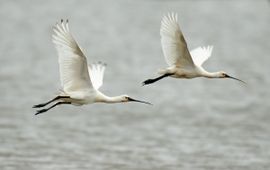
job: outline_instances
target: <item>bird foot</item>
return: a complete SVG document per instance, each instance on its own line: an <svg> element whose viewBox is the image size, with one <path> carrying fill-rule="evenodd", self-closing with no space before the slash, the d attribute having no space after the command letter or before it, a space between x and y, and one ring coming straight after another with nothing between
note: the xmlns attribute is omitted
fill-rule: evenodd
<svg viewBox="0 0 270 170"><path fill-rule="evenodd" d="M38 104L36 105L35 105L31 108L37 108L44 107L46 105L44 104Z"/></svg>
<svg viewBox="0 0 270 170"><path fill-rule="evenodd" d="M145 80L142 84L142 86L150 84L154 82L153 79L147 79L149 80Z"/></svg>
<svg viewBox="0 0 270 170"><path fill-rule="evenodd" d="M45 112L49 109L40 109L42 110L37 110L37 113L34 114L37 115Z"/></svg>

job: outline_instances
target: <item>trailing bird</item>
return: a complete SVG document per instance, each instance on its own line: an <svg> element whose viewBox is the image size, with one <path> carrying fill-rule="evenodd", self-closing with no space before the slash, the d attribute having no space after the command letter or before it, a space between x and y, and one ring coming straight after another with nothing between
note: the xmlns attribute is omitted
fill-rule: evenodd
<svg viewBox="0 0 270 170"><path fill-rule="evenodd" d="M214 46L199 47L189 52L185 39L180 29L178 22L178 17L176 13L170 13L164 16L161 22L161 26L160 30L162 50L165 57L165 60L169 66L168 68L160 70L158 73L162 75L153 79L148 79L143 82L142 85L147 85L153 83L166 77L181 78L185 78L189 79L198 77L215 78L228 78L240 81L246 83L238 78L233 77L229 75L223 71L213 72L209 72L204 69L202 65L211 55Z"/></svg>
<svg viewBox="0 0 270 170"><path fill-rule="evenodd" d="M60 24L57 23L53 28L52 40L55 46L58 53L58 58L61 84L62 88L61 92L54 98L47 102L39 104L33 106L33 108L39 108L44 107L53 102L57 102L50 107L37 110L36 115L43 113L59 105L65 104L80 105L90 104L99 102L106 103L138 102L146 104L152 104L145 101L137 100L132 98L127 95L123 95L112 97L107 96L98 90L103 85L103 78L106 64L100 63L102 62L88 66L86 57L77 43L70 32L67 19L65 23L62 19Z"/></svg>

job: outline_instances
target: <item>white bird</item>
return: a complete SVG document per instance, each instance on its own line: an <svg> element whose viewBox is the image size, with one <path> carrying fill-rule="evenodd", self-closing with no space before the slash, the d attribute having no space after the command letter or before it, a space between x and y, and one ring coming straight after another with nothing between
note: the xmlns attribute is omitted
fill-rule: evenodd
<svg viewBox="0 0 270 170"><path fill-rule="evenodd" d="M83 53L81 49L69 31L68 20L65 23L62 19L60 24L57 23L53 29L54 33L52 36L52 40L55 46L58 53L59 59L58 58L59 64L60 77L62 89L59 95L51 100L47 102L33 106L33 108L38 108L43 107L53 102L57 102L55 104L45 109L37 110L36 115L47 111L58 105L65 104L80 105L91 104L97 102L109 103L130 102L139 102L147 104L151 104L151 103L134 99L126 95L122 95L113 97L106 96L98 90L103 84L103 77L105 69L105 64L99 63L88 66L86 57Z"/></svg>
<svg viewBox="0 0 270 170"><path fill-rule="evenodd" d="M180 29L178 22L177 23L178 18L177 14L172 13L164 16L161 22L161 26L160 30L162 50L166 61L169 67L160 71L161 76L153 79L149 79L143 82L143 85L151 84L161 79L169 76L176 78L188 78L188 79L197 77L216 78L229 78L237 80L243 82L242 80L236 78L229 75L223 71L213 72L209 72L204 69L202 65L211 55L214 46L203 47L199 47L189 52L185 39Z"/></svg>

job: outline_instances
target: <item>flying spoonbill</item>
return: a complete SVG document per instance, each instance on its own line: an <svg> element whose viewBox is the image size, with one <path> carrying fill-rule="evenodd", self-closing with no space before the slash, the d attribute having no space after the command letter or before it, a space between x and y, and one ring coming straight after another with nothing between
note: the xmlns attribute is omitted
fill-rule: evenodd
<svg viewBox="0 0 270 170"><path fill-rule="evenodd" d="M169 76L176 78L188 78L188 79L197 77L216 78L229 78L240 81L244 83L245 82L229 75L223 71L213 72L209 72L205 70L201 65L210 57L212 52L213 46L203 47L199 47L189 52L185 39L183 35L177 22L178 18L177 14L172 13L164 16L161 22L161 26L160 30L162 50L166 61L169 66L168 68L160 70L159 73L162 75L156 78L146 80L141 84L147 85L155 82Z"/></svg>
<svg viewBox="0 0 270 170"><path fill-rule="evenodd" d="M123 95L112 97L107 96L98 90L102 86L103 82L103 77L105 69L105 64L99 63L88 66L86 57L83 53L81 49L73 37L69 30L68 19L65 23L62 19L60 24L56 24L53 29L54 33L52 36L52 40L55 46L59 56L58 60L59 64L60 77L62 89L58 96L47 102L39 104L33 106L33 108L40 108L45 106L53 102L57 102L55 104L47 108L42 109L37 111L35 115L40 114L49 110L55 107L55 106L64 104L81 105L90 104L98 102L109 103L132 102L138 102L146 104L151 104L151 103L139 100L133 99L127 95Z"/></svg>

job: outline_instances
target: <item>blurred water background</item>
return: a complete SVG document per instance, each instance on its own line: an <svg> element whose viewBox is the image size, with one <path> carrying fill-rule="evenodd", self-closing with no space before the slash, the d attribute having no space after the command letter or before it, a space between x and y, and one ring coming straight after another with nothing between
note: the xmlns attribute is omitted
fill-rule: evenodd
<svg viewBox="0 0 270 170"><path fill-rule="evenodd" d="M237 0L233 1L203 0L103 0L59 1L1 0L0 5L0 128L0 170L82 170L86 169L97 170L246 170L268 170L270 166L270 78L270 55L270 2L265 0ZM60 87L56 49L51 42L52 26L62 18L70 20L70 28L74 36L86 53L89 62L103 61L108 64L105 74L104 86L100 90L109 95L128 94L133 97L150 101L154 106L135 104L117 104L113 105L97 104L80 107L68 106L61 106L39 116L34 116L35 111L31 106L47 100L55 95ZM230 74L246 81L247 85L231 80L211 80L202 78L187 80L166 79L146 87L141 87L141 81L157 75L156 71L160 68L166 67L160 45L159 27L162 16L171 11L177 12L181 28L191 49L204 45L214 45L213 55L204 66L210 71L224 70Z"/></svg>

